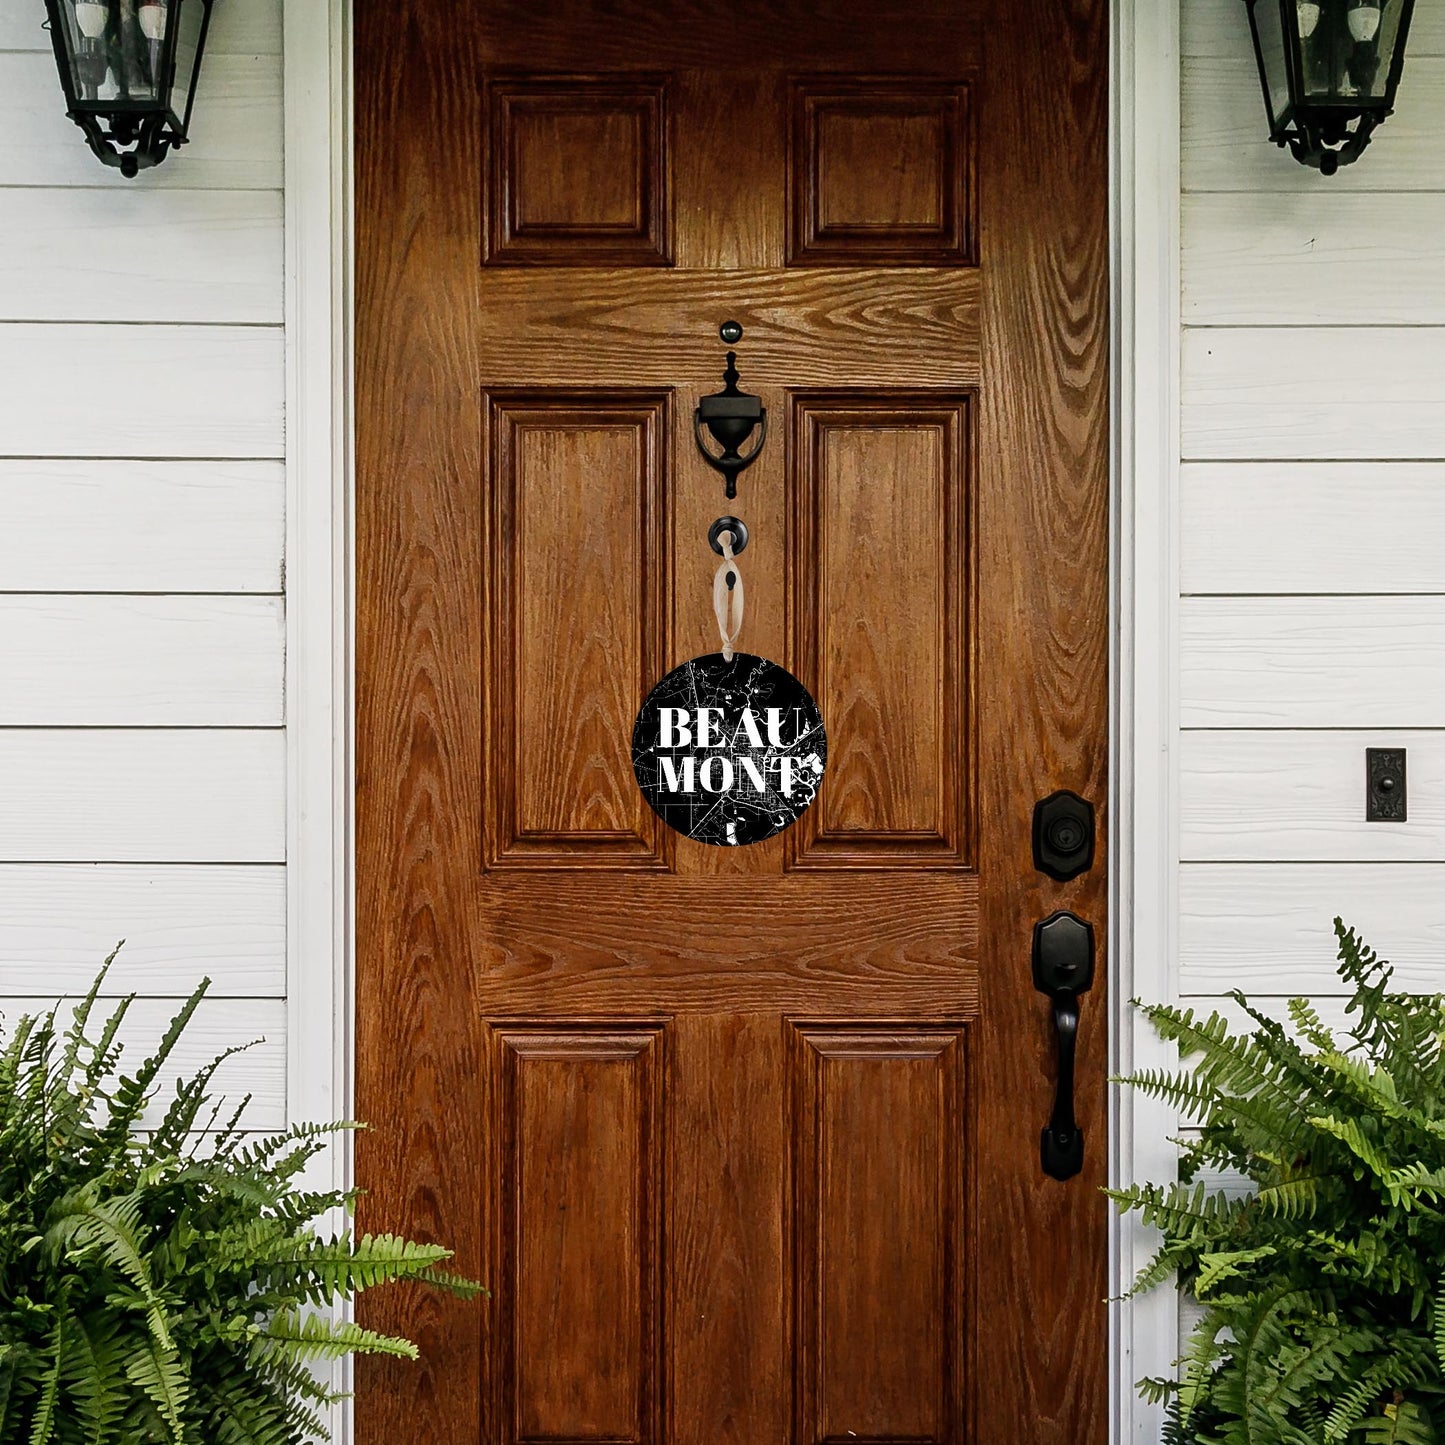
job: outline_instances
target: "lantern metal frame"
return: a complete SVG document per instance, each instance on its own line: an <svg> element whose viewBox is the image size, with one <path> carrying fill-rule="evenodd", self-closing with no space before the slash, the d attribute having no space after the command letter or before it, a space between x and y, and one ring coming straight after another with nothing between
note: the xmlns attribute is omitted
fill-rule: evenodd
<svg viewBox="0 0 1445 1445"><path fill-rule="evenodd" d="M45 0L52 45L66 100L68 117L80 127L89 147L98 159L129 177L161 163L172 150L187 143L214 0L167 0L167 25L156 60L152 96L139 98L122 95L93 99L79 93L77 79L78 57L73 51L78 23L66 12L74 8L73 0ZM201 7L201 19L187 92L178 106L175 92L177 56L182 28L182 15L192 13L187 7ZM119 0L133 6L136 0Z"/></svg>
<svg viewBox="0 0 1445 1445"><path fill-rule="evenodd" d="M1355 161L1366 148L1376 127L1393 113L1415 0L1379 0L1381 13L1387 4L1399 7L1399 19L1383 93L1336 98L1312 96L1306 82L1306 61L1299 23L1299 0L1245 0L1271 138L1281 148L1288 147L1297 161L1329 175ZM1259 9L1278 7L1283 52L1284 84L1289 98L1277 115L1269 65L1260 31ZM1347 0L1320 0L1319 9L1343 16L1347 13Z"/></svg>

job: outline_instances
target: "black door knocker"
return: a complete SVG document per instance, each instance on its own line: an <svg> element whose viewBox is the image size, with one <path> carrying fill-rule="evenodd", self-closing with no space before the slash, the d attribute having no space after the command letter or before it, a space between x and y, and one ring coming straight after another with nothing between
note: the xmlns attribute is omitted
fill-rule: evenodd
<svg viewBox="0 0 1445 1445"><path fill-rule="evenodd" d="M737 478L760 454L767 436L767 413L758 396L738 390L739 374L736 367L736 352L728 350L722 391L702 397L695 411L695 433L699 449L707 462L725 477L727 498L732 499L737 496ZM729 320L720 327L720 338L729 345L741 339L743 332L739 322ZM722 449L720 456L711 452L704 441L704 426ZM740 449L747 443L756 428L760 428L755 444L745 455Z"/></svg>

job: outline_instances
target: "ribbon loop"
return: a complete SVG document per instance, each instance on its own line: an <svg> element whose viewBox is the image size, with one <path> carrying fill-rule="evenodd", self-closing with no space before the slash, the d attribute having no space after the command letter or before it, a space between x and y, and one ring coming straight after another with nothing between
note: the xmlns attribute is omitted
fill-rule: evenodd
<svg viewBox="0 0 1445 1445"><path fill-rule="evenodd" d="M735 643L741 631L744 615L744 592L742 576L733 554L733 536L731 530L723 529L717 537L723 552L723 560L715 572L713 588L713 604L721 638L723 659L729 663L733 660Z"/></svg>

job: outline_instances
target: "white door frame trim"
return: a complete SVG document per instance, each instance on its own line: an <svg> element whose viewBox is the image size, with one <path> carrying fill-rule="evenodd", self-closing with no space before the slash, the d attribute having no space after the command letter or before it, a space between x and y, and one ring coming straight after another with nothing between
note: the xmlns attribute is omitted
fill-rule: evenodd
<svg viewBox="0 0 1445 1445"><path fill-rule="evenodd" d="M351 0L284 0L287 430L287 1095L294 1121L349 1117L352 1099L353 1015L352 864L352 166ZM1128 1003L1133 996L1169 999L1177 944L1177 790L1175 756L1178 568L1176 526L1179 467L1179 6L1172 0L1111 0L1110 151L1112 425L1111 556L1111 1065L1117 1072L1168 1060ZM1177 1310L1169 1290L1112 1305L1110 1315L1110 1411L1115 1445L1157 1445L1160 1416L1139 1404L1132 1384L1140 1375L1167 1371L1177 1350ZM1110 1101L1110 1178L1166 1177L1173 1167L1173 1119L1139 1097L1114 1089ZM1111 1226L1111 1289L1119 1294L1151 1246L1132 1219ZM340 1146L325 1160L328 1182L345 1187L351 1179L350 1150ZM337 1440L350 1440L350 1412L336 1414Z"/></svg>
<svg viewBox="0 0 1445 1445"><path fill-rule="evenodd" d="M1173 1060L1132 1006L1131 999L1172 1000L1178 917L1177 737L1180 257L1180 4L1175 0L1111 0L1111 264L1112 424L1111 553L1110 1032L1111 1072L1168 1066ZM1114 1300L1110 1315L1111 1434L1116 1445L1158 1445L1163 1412L1139 1401L1134 1383L1144 1375L1168 1375L1178 1351L1178 1310L1174 1292L1162 1289L1135 1301ZM1113 1184L1174 1178L1176 1116L1133 1091L1110 1088L1110 1179ZM1131 1216L1111 1222L1111 1295L1120 1296L1152 1251L1154 1237Z"/></svg>
<svg viewBox="0 0 1445 1445"><path fill-rule="evenodd" d="M285 534L287 807L286 1066L288 1119L293 1123L353 1118L353 755L351 343L352 275L350 0L283 0L286 442L286 530ZM352 1180L350 1138L343 1134L315 1162L314 1189L346 1189ZM336 1445L350 1445L352 1417L348 1401L334 1408L329 1423ZM350 1389L349 1361L332 1371L334 1389Z"/></svg>
<svg viewBox="0 0 1445 1445"><path fill-rule="evenodd" d="M288 1112L292 1121L346 1118L351 1100L352 709L351 582L351 279L349 0L284 0L286 428L286 592ZM331 1166L333 1180L344 1183L349 1169L340 1150Z"/></svg>

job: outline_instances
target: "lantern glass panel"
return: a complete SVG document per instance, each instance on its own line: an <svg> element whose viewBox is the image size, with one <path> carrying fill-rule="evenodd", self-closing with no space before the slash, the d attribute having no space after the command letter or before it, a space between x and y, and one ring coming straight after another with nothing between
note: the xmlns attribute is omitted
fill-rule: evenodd
<svg viewBox="0 0 1445 1445"><path fill-rule="evenodd" d="M164 94L165 9L152 0L68 0L59 8L67 29L67 50L70 57L75 98L80 107L122 111L132 105L151 109Z"/></svg>
<svg viewBox="0 0 1445 1445"><path fill-rule="evenodd" d="M1318 10L1318 17L1307 33L1303 22L1300 27L1302 93L1298 99L1308 104L1358 107L1385 100L1405 5L1399 0L1319 0L1318 5L1301 2L1297 8L1302 17L1307 10Z"/></svg>
<svg viewBox="0 0 1445 1445"><path fill-rule="evenodd" d="M76 108L105 114L169 109L176 125L185 128L207 10L201 0L63 0L59 8L65 30Z"/></svg>
<svg viewBox="0 0 1445 1445"><path fill-rule="evenodd" d="M183 131L189 129L197 68L199 62L203 32L205 28L207 8L200 0L170 0L170 9L179 9L175 51L174 88L172 92L171 107Z"/></svg>
<svg viewBox="0 0 1445 1445"><path fill-rule="evenodd" d="M1290 103L1290 90L1283 17L1286 5L1294 6L1296 0L1254 0L1250 7L1250 16L1255 29L1256 41L1263 64L1263 76L1272 131L1278 128L1286 118Z"/></svg>

